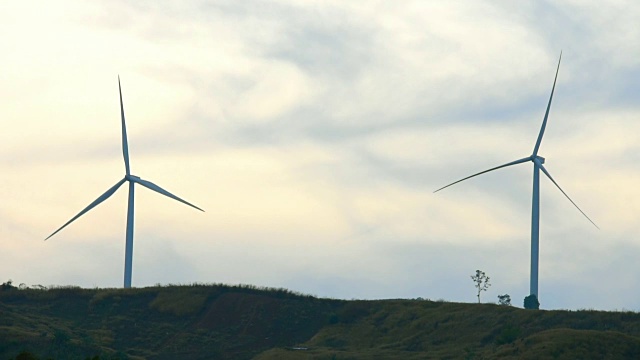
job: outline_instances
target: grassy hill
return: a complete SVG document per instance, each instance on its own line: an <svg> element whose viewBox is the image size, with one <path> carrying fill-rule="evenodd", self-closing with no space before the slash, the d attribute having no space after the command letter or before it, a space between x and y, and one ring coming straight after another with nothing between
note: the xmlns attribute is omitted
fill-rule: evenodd
<svg viewBox="0 0 640 360"><path fill-rule="evenodd" d="M82 359L98 357L102 359L449 359L604 359L640 359L640 314L628 312L571 311L540 311L488 304L468 304L412 300L348 301L316 298L280 289L259 289L249 286L193 285L124 289L85 289L68 287L44 290L11 288L0 292L0 360L14 359L22 352L28 352L38 359Z"/></svg>

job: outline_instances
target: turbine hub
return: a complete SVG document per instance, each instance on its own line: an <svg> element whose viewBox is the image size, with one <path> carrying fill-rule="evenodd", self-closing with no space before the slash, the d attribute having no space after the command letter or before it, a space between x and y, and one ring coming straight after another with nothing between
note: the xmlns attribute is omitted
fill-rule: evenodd
<svg viewBox="0 0 640 360"><path fill-rule="evenodd" d="M140 177L133 175L128 174L130 175L125 175L125 179L128 181L133 181L135 182L136 180L140 180Z"/></svg>
<svg viewBox="0 0 640 360"><path fill-rule="evenodd" d="M545 158L540 156L535 155L534 157L532 154L531 161L532 161L536 162L537 160L540 164L544 164L545 162Z"/></svg>

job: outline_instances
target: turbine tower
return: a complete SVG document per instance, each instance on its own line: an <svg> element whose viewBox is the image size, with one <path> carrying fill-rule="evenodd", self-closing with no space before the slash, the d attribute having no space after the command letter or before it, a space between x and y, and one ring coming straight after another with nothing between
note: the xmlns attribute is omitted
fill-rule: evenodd
<svg viewBox="0 0 640 360"><path fill-rule="evenodd" d="M545 159L537 154L539 150L546 126L550 108L554 92L560 64L562 54L561 52L550 97L540 131L532 154L528 157L513 161L466 177L445 186L433 192L436 192L463 181L482 174L498 169L531 161L533 164L533 184L532 207L531 234L531 262L530 285L530 294L535 295L538 299L538 274L539 252L539 187L540 169L572 204L597 228L598 227L576 204L565 192L558 184L544 166Z"/></svg>
<svg viewBox="0 0 640 360"><path fill-rule="evenodd" d="M118 76L121 115L122 137L122 147L125 169L125 176L103 194L45 239L45 241L57 233L77 219L107 199L115 193L121 185L128 181L129 189L126 236L125 259L124 282L124 288L131 288L132 266L133 243L134 207L134 185L139 184L147 188L199 210L205 212L202 209L174 195L155 184L130 173L130 169L127 137L125 119L120 82L120 78Z"/></svg>

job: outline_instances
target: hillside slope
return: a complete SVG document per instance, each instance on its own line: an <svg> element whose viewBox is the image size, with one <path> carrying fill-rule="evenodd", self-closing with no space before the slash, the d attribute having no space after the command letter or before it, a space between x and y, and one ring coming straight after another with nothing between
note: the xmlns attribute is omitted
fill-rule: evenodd
<svg viewBox="0 0 640 360"><path fill-rule="evenodd" d="M410 300L347 301L315 298L279 289L259 289L245 286L195 285L125 289L95 289L63 288L44 290L35 289L0 291L0 359L13 359L22 351L29 351L41 359L82 359L98 355L102 359L349 359L483 359L500 358L513 359L640 358L640 314L629 312L567 311L537 311L487 304L482 305Z"/></svg>

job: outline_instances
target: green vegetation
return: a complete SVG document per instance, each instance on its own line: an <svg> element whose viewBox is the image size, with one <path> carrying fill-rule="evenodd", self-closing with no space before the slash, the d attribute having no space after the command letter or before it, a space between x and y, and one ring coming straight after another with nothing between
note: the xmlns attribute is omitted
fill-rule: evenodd
<svg viewBox="0 0 640 360"><path fill-rule="evenodd" d="M485 272L478 270L476 270L476 274L471 276L472 281L473 279L474 285L477 289L477 293L478 303L480 303L480 296L482 291L487 291L487 289L491 286L490 281L490 277L485 274Z"/></svg>
<svg viewBox="0 0 640 360"><path fill-rule="evenodd" d="M629 312L573 311L531 311L492 304L465 304L417 299L407 300L348 301L317 298L280 289L261 289L250 286L194 285L184 286L160 286L136 289L83 289L76 287L61 287L49 289L6 286L0 289L0 359L85 359L89 360L120 359L464 359L591 359L640 358L640 314Z"/></svg>
<svg viewBox="0 0 640 360"><path fill-rule="evenodd" d="M502 295L498 295L498 302L500 305L507 306L511 306L511 298L509 294L506 294Z"/></svg>
<svg viewBox="0 0 640 360"><path fill-rule="evenodd" d="M536 296L537 295L532 294L524 298L524 308L527 309L531 309L538 310L540 305L540 304Z"/></svg>

